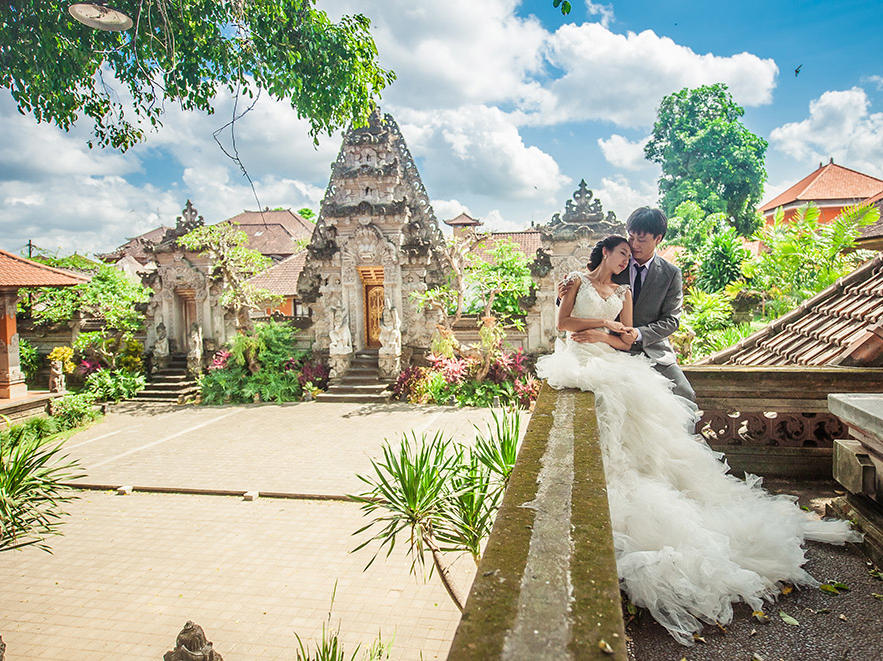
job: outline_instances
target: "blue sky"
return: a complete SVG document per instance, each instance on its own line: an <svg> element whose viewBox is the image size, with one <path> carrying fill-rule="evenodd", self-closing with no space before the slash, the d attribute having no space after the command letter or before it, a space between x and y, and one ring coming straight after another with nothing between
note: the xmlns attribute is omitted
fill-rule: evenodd
<svg viewBox="0 0 883 661"><path fill-rule="evenodd" d="M383 97L382 108L395 116L415 157L440 221L465 210L493 229L518 230L560 211L582 177L605 206L623 217L635 206L655 202L658 169L641 158L661 96L686 86L725 81L746 110L746 126L769 141L765 201L831 157L838 163L883 178L883 23L877 2L738 2L727 6L704 2L573 2L573 12L565 18L546 0L377 0L319 0L317 5L334 17L358 11L370 16L383 65L395 70L399 78ZM169 109L164 127L126 155L86 148L89 126L76 126L69 134L19 115L5 90L0 98L0 247L19 251L29 238L41 247L89 253L111 249L130 236L173 221L189 198L210 223L258 206L248 185L215 145L210 134L227 120L232 100L220 96L215 117ZM264 100L239 125L237 140L262 206L318 209L339 144L339 135L325 139L314 149L303 124L285 104Z"/></svg>

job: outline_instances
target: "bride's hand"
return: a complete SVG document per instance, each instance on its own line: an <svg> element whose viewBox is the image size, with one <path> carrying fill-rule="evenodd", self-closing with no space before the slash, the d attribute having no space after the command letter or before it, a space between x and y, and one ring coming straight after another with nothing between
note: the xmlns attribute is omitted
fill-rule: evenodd
<svg viewBox="0 0 883 661"><path fill-rule="evenodd" d="M636 328L630 327L624 327L624 330L620 338L627 343L632 344L637 341L638 336L638 332Z"/></svg>
<svg viewBox="0 0 883 661"><path fill-rule="evenodd" d="M628 327L617 321L609 320L605 322L605 327L611 331L615 333L625 333Z"/></svg>
<svg viewBox="0 0 883 661"><path fill-rule="evenodd" d="M595 343L600 342L605 343L610 336L606 332L596 329L588 329L585 330L574 332L571 336L574 341L579 342Z"/></svg>
<svg viewBox="0 0 883 661"><path fill-rule="evenodd" d="M557 285L557 295L558 299L563 299L567 293L571 288L574 284L576 278L571 278L560 281Z"/></svg>

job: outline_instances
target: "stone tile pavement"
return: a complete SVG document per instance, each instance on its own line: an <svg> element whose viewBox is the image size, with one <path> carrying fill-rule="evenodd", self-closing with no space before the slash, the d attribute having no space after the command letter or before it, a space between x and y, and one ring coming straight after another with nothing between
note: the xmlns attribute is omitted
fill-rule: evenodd
<svg viewBox="0 0 883 661"><path fill-rule="evenodd" d="M473 423L483 428L490 415L487 409L460 409L445 407L421 407L404 404L371 405L310 402L293 404L216 407L189 407L137 408L129 404L109 414L102 422L71 438L67 445L72 456L78 459L86 472L85 483L209 489L252 490L308 494L341 495L360 491L363 485L355 474L371 471L370 458L379 456L384 438L397 439L407 430L434 432L439 429L463 442L474 437Z"/></svg>
<svg viewBox="0 0 883 661"><path fill-rule="evenodd" d="M387 559L380 556L366 572L362 571L374 551L350 552L358 543L350 534L364 524L356 505L345 502L265 499L248 502L236 497L136 493L125 497L106 492L85 492L69 509L71 515L64 528L64 536L54 539L52 556L34 548L4 555L0 564L0 633L7 644L7 661L36 660L161 659L188 618L200 624L225 660L295 659L295 631L305 640L319 636L337 580L332 625L340 622L342 639L349 651L358 643L369 644L381 632L384 640L393 640L393 659L444 659L460 615L435 577L429 582L409 576L409 560L398 550ZM459 578L468 583L468 558L461 559Z"/></svg>
<svg viewBox="0 0 883 661"><path fill-rule="evenodd" d="M369 644L381 631L384 640L393 639L392 659L444 659L460 616L435 575L427 583L408 574L410 562L399 545L390 558L379 557L366 573L362 571L374 551L350 552L360 541L350 534L365 524L356 503L262 498L248 503L239 497L145 493L122 496L100 491L83 491L80 499L69 505L63 536L52 540L53 555L29 548L0 557L0 634L8 645L7 660L160 659L188 618L198 623L226 660L295 659L295 631L305 640L319 636L337 580L332 626L340 622L342 639L350 651L358 643ZM465 442L474 437L473 422L482 427L491 415L486 409L310 403L237 407L122 407L66 443L71 455L79 459L88 475L86 483L205 489L274 491L304 494L342 495L362 490L355 473L369 471L371 457L379 456L383 438L398 439L403 431L442 431ZM461 558L454 569L465 588L474 573L470 558Z"/></svg>

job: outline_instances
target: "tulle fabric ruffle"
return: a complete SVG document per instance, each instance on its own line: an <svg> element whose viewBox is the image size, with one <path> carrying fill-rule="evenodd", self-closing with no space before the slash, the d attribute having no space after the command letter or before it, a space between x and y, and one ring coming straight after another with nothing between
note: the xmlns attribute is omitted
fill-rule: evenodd
<svg viewBox="0 0 883 661"><path fill-rule="evenodd" d="M536 373L554 388L573 387L595 392L618 572L623 588L633 603L646 609L682 644L691 645L703 622L727 624L732 618L732 602L744 601L756 610L779 592L778 581L807 586L818 584L802 567L806 560L802 544L807 539L839 544L861 539L844 521L823 521L797 508L794 497L770 495L761 488L761 479L749 474L745 481L727 474L728 467L720 455L690 433L696 406L672 394L670 382L653 369L648 359L616 351L606 345L557 340L555 352L538 360Z"/></svg>

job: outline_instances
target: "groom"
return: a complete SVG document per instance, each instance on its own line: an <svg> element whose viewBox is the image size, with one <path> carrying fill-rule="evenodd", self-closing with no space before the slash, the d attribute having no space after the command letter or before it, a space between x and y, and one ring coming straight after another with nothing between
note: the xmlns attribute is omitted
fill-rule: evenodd
<svg viewBox="0 0 883 661"><path fill-rule="evenodd" d="M633 324L638 334L629 353L646 355L651 361L655 369L674 383L674 393L695 402L695 393L676 361L676 356L667 338L678 329L683 297L681 272L679 268L664 259L656 253L656 248L663 239L667 231L667 220L662 210L642 207L635 210L629 217L626 224L629 245L632 251L628 267L620 273L613 276L614 283L631 285L633 304ZM577 341L590 341L588 331L574 334L573 339ZM559 285L559 296L563 296L562 290Z"/></svg>

